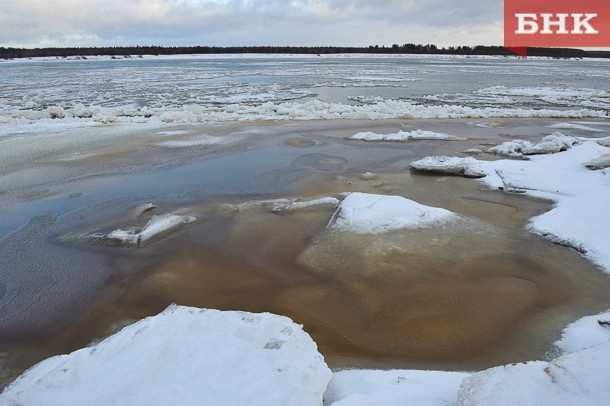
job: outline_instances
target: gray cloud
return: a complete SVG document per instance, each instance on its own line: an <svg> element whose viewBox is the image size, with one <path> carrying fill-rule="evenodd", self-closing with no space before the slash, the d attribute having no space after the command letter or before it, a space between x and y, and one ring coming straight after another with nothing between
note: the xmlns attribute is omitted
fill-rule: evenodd
<svg viewBox="0 0 610 406"><path fill-rule="evenodd" d="M436 43L440 45L481 44L499 44L501 40L502 0L378 0L374 2L359 0L92 0L85 1L67 0L44 1L34 0L4 0L0 6L0 46L132 45L141 44L172 45L331 45L356 46L412 42Z"/></svg>

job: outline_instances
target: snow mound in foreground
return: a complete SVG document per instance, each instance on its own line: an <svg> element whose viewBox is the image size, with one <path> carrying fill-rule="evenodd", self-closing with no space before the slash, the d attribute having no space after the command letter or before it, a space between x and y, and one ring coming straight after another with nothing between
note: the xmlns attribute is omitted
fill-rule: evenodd
<svg viewBox="0 0 610 406"><path fill-rule="evenodd" d="M467 373L431 371L401 370L382 371L378 370L347 370L335 372L325 396L325 403L334 406L355 406L372 405L395 406L411 405L440 406L452 405L456 402L458 388L463 379L471 375Z"/></svg>
<svg viewBox="0 0 610 406"><path fill-rule="evenodd" d="M380 134L372 132L361 132L353 135L349 139L368 141L399 141L422 140L434 140L457 141L464 141L466 138L459 137L442 133L438 133L430 131L421 130L407 131L399 131L398 133L388 134Z"/></svg>
<svg viewBox="0 0 610 406"><path fill-rule="evenodd" d="M411 163L411 167L419 171L431 172L475 178L485 177L487 175L479 163L475 158L471 157L459 158L461 157L435 156L431 156Z"/></svg>
<svg viewBox="0 0 610 406"><path fill-rule="evenodd" d="M323 394L331 377L331 373L310 336L288 318L266 313L225 312L176 306L171 306L159 315L147 318L127 327L93 347L81 349L70 354L49 358L32 368L10 385L0 397L0 404L20 404L32 406L107 405L202 405L321 405Z"/></svg>
<svg viewBox="0 0 610 406"><path fill-rule="evenodd" d="M369 233L376 234L406 228L412 228L425 226L435 223L442 223L459 218L456 214L444 209L426 206L400 196L388 196L355 192L349 194L340 204L329 223L328 228L343 231L347 231L365 234Z"/></svg>
<svg viewBox="0 0 610 406"><path fill-rule="evenodd" d="M463 381L458 396L457 406L473 406L477 405L510 406L564 406L581 405L596 406L608 405L610 397L610 387L607 380L610 375L610 341L599 346L566 355L549 362L539 361L501 366L474 374Z"/></svg>

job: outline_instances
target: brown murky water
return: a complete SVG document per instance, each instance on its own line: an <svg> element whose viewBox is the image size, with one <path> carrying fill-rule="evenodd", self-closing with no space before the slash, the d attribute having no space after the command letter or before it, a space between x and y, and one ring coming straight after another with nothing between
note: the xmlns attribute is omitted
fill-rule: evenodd
<svg viewBox="0 0 610 406"><path fill-rule="evenodd" d="M202 221L167 239L137 251L95 247L96 252L104 254L117 271L93 307L67 329L42 340L17 340L9 344L5 382L16 372L49 355L70 351L106 336L130 322L157 313L172 303L191 306L283 314L304 325L332 367L386 367L475 370L502 364L543 358L565 325L579 317L610 308L610 279L571 249L555 245L524 230L528 219L549 209L550 203L486 189L475 181L461 178L409 174L401 158L375 162L378 178L363 181L356 173L342 172L340 167L354 156L321 156L314 170L290 180L290 196L310 197L325 196L351 191L401 195L427 205L442 207L463 215L463 219L452 226L398 231L380 235L340 234L324 230L333 210L324 209L284 214L270 213L259 207L239 212L229 212L221 205L251 200L225 197L192 207ZM288 145L299 148L310 148L310 142L296 142L294 136Z"/></svg>

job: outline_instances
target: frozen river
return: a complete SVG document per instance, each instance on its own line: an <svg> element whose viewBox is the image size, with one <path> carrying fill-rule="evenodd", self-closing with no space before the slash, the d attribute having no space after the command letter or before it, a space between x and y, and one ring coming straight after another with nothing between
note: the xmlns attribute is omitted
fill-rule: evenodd
<svg viewBox="0 0 610 406"><path fill-rule="evenodd" d="M99 123L179 123L220 122L243 120L328 119L499 117L605 117L610 107L610 62L606 60L566 60L542 59L526 61L510 58L418 57L365 57L352 55L343 57L263 56L195 56L76 60L57 59L0 62L0 134L14 133L16 125L33 124L39 127Z"/></svg>
<svg viewBox="0 0 610 406"><path fill-rule="evenodd" d="M0 387L44 357L77 349L173 303L227 310L267 311L290 316L311 334L332 367L361 366L474 369L544 357L563 327L577 318L610 308L610 278L576 251L553 243L526 229L531 218L552 208L550 202L491 189L471 179L415 174L408 170L410 162L432 155L467 155L462 151L478 149L477 159L493 161L500 157L483 152L492 146L519 138L535 142L556 130L580 138L607 136L610 105L610 61L497 58L328 56L216 56L56 59L0 61L0 355ZM282 215L265 209L265 199L342 199L348 191L403 196L423 204L448 209L470 220L456 228L375 237L337 237L324 231L335 209L329 208ZM179 232L140 249L89 244L80 236L144 226L153 214L171 213L183 209L198 220ZM428 139L403 142L367 142L349 138L358 133L392 134L401 131L452 135L457 140ZM149 203L157 208L136 219L133 210Z"/></svg>

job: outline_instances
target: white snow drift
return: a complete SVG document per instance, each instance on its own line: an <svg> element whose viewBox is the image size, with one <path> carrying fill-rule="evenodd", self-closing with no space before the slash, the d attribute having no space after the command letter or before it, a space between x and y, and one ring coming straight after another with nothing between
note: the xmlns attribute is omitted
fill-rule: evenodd
<svg viewBox="0 0 610 406"><path fill-rule="evenodd" d="M94 346L45 360L22 375L0 395L0 404L7 405L49 406L116 405L146 406L189 405L321 405L323 394L331 377L331 373L310 336L288 318L267 313L259 314L210 310L171 306L159 315L141 320Z"/></svg>

